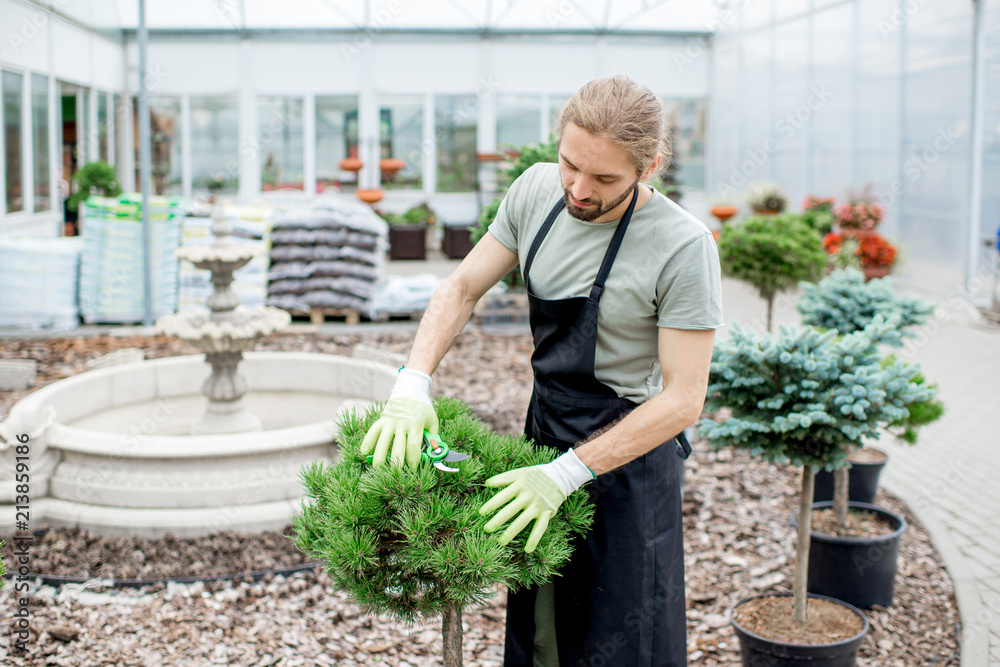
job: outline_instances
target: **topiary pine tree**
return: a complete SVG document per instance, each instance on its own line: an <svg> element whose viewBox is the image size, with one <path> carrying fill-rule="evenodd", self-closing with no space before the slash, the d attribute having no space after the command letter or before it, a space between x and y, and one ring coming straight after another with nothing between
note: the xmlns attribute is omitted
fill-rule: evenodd
<svg viewBox="0 0 1000 667"><path fill-rule="evenodd" d="M913 337L912 327L924 324L935 307L916 297L898 296L893 292L889 279L883 278L866 282L862 271L850 268L833 272L817 284L801 283L804 292L797 305L804 323L825 329L834 329L843 335L864 329L879 315L895 325L902 337ZM937 394L937 385L925 385L933 392L930 398L906 404L908 415L889 424L889 430L908 443L916 444L917 430L943 416L944 405L933 397ZM835 471L833 503L838 525L842 527L846 524L849 503L849 465ZM922 385L926 384L924 377L918 373L912 382ZM896 357L891 355L883 361L884 365L896 363ZM889 341L889 345L900 346L902 338Z"/></svg>
<svg viewBox="0 0 1000 667"><path fill-rule="evenodd" d="M842 335L863 329L878 315L895 322L904 336L914 336L909 329L925 323L934 310L934 306L916 297L896 296L887 277L865 282L864 273L856 269L836 270L816 284L801 282L803 293L797 304L797 310L801 313L803 323L823 329L837 329Z"/></svg>
<svg viewBox="0 0 1000 667"><path fill-rule="evenodd" d="M815 281L820 278L827 263L827 254L823 249L820 234L794 213L775 216L753 216L739 223L726 225L718 242L721 266L724 273L747 282L756 287L767 303L767 330L771 331L774 299L777 293L793 288L801 281Z"/></svg>
<svg viewBox="0 0 1000 667"><path fill-rule="evenodd" d="M831 471L846 464L849 451L865 437L879 438L879 428L907 416L906 404L931 397L930 389L914 382L918 367L898 361L883 365L877 345L895 342L900 334L892 324L876 317L867 328L838 338L836 331L820 332L812 328L781 327L779 337L761 337L735 323L728 339L716 344L711 365L706 410L730 409L733 415L725 421L702 420L700 431L714 448L739 447L768 460L803 467L794 584L794 616L799 623L806 622L806 588L814 477L815 470L822 466Z"/></svg>
<svg viewBox="0 0 1000 667"><path fill-rule="evenodd" d="M571 537L586 532L593 520L593 507L585 491L571 493L552 520L533 553L523 552L529 529L505 546L483 530L490 517L479 515L479 510L498 490L484 486L488 478L514 468L547 463L559 455L555 449L537 447L525 438L493 433L456 399L439 398L435 404L440 422L439 436L453 449L470 457L449 465L460 470L454 473L440 471L427 462L415 469L370 465L359 451L364 435L379 416L381 406L372 407L363 415L351 413L340 421L340 456L336 467L314 464L303 472L307 500L294 520L297 547L324 562L336 585L370 613L387 613L407 623L421 616L442 615L444 666L461 666L461 609L488 600L498 582L515 589L547 582L571 557Z"/></svg>

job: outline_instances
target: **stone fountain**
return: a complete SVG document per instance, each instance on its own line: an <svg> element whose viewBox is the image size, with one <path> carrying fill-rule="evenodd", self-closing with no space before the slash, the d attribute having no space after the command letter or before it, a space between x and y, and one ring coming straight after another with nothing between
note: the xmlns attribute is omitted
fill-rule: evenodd
<svg viewBox="0 0 1000 667"><path fill-rule="evenodd" d="M233 226L220 207L216 207L212 223L213 243L207 246L180 247L175 253L178 258L192 262L198 268L210 271L214 291L205 302L210 312L193 310L163 316L157 322L157 328L165 335L177 337L204 352L212 371L202 386L202 392L208 399L204 414L192 427L192 434L213 434L257 431L261 429L261 421L246 408L243 399L248 390L247 382L237 369L245 351L251 348L263 337L288 326L291 318L287 312L274 307L260 306L250 309L244 308L231 288L234 273L264 251L263 246L234 245L228 238Z"/></svg>
<svg viewBox="0 0 1000 667"><path fill-rule="evenodd" d="M258 339L289 324L288 314L275 308L243 308L230 288L234 272L264 249L236 246L228 238L231 226L221 214L213 218L214 241L210 246L183 248L177 255L211 271L214 290L205 309L160 318L159 331L180 337L206 353L138 361L83 372L38 389L19 401L0 425L0 534L14 531L18 440L30 441L31 526L75 526L102 534L199 536L225 530L244 532L281 529L301 504L301 469L314 462L336 462L337 417L344 411L359 410L387 398L395 382L397 362L377 358L360 359L313 353L247 351Z"/></svg>

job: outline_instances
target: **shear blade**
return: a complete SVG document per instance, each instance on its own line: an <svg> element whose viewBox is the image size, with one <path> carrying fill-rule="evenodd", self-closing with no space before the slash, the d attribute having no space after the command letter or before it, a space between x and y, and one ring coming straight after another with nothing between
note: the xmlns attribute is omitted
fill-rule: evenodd
<svg viewBox="0 0 1000 667"><path fill-rule="evenodd" d="M445 472L459 472L458 468L452 468L439 461L432 464L437 468Z"/></svg>
<svg viewBox="0 0 1000 667"><path fill-rule="evenodd" d="M453 462L463 460L469 458L469 455L463 454L459 452L449 451L449 453L444 457L443 461Z"/></svg>

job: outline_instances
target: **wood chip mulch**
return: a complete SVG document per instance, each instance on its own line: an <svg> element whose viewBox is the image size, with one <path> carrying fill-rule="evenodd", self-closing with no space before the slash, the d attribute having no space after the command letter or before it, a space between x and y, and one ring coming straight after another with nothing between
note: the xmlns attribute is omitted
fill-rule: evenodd
<svg viewBox="0 0 1000 667"><path fill-rule="evenodd" d="M69 530L42 531L30 551L34 570L44 565L47 574L97 577L90 584L33 588L30 598L32 636L28 655L12 655L6 626L0 636L0 664L9 665L279 666L312 665L416 667L440 664L440 621L434 618L409 628L386 617L369 617L334 588L320 569L260 579L186 584L161 583L141 588L111 589L98 580L109 578L155 578L235 572L295 565L305 561L287 538L275 533L252 536L224 534L194 540L99 537ZM708 450L704 442L697 442L685 470L684 506L689 664L708 667L739 665L738 645L728 620L728 609L738 600L763 591L790 591L795 538L790 518L796 506L798 470L758 461L741 452ZM867 611L872 626L859 653L858 667L911 667L917 665L959 665L959 624L952 582L923 529L901 502L881 492L876 503L904 516L909 525L900 547L895 604L890 608ZM531 384L529 335L503 336L468 330L460 337L435 376L434 390L466 401L494 430L520 433ZM86 360L125 347L142 347L147 358L196 353L172 338L103 336L83 339L0 339L0 358L33 358L39 360L39 386L82 371ZM499 667L502 663L505 596L502 590L486 608L465 611L465 665ZM404 355L412 341L412 333L357 335L284 335L267 338L256 348L349 354L358 342ZM26 392L0 392L0 420ZM9 581L0 608L9 609L16 604ZM3 548L4 561L11 565L10 545Z"/></svg>

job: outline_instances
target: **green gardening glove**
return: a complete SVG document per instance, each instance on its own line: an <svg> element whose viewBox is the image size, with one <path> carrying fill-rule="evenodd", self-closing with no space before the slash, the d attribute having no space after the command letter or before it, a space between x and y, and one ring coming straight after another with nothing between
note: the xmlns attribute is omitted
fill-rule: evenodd
<svg viewBox="0 0 1000 667"><path fill-rule="evenodd" d="M379 466L385 463L388 455L393 466L401 466L404 461L412 468L418 467L423 443L423 433L425 429L430 433L438 433L439 421L428 394L431 378L425 374L405 367L400 370L396 384L379 418L372 426L364 437L361 448L362 456L373 453L373 465Z"/></svg>
<svg viewBox="0 0 1000 667"><path fill-rule="evenodd" d="M580 461L572 449L548 464L519 468L492 477L485 482L488 487L506 487L479 509L480 516L504 508L485 525L485 532L493 533L510 520L514 519L498 540L501 545L506 545L530 523L535 521L524 550L529 553L534 551L546 529L551 518L570 493L584 483L594 478L593 472Z"/></svg>

